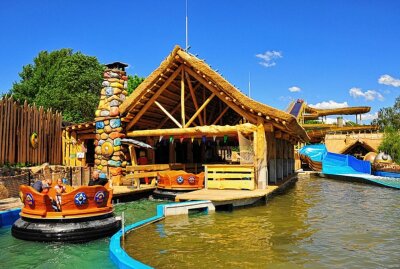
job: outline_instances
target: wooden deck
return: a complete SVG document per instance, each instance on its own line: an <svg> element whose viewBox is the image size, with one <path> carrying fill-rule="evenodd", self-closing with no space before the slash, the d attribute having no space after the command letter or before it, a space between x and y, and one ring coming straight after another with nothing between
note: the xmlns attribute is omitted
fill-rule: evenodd
<svg viewBox="0 0 400 269"><path fill-rule="evenodd" d="M190 192L177 195L175 199L176 202L186 201L209 200L213 202L214 206L231 204L233 207L239 206L243 206L250 205L256 202L261 199L266 198L285 188L292 183L297 180L297 174L294 174L282 182L279 186L273 185L268 186L267 189L262 190L258 189L254 190L227 190L205 189Z"/></svg>
<svg viewBox="0 0 400 269"><path fill-rule="evenodd" d="M155 186L142 184L140 185L140 189L138 189L134 186L113 186L113 197L117 197L134 194L142 194L146 192L151 192L155 190L156 188Z"/></svg>

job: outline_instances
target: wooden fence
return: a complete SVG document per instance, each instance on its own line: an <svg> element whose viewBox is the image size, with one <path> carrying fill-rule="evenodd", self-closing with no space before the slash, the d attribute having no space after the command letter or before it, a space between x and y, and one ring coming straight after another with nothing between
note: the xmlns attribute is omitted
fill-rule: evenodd
<svg viewBox="0 0 400 269"><path fill-rule="evenodd" d="M28 105L26 101L23 105L20 104L11 97L7 97L0 100L0 166L6 164L15 164L19 163L28 164L41 164L47 162L51 164L62 164L62 118L61 113L52 111L51 109L45 111L43 107L39 107ZM37 148L32 147L30 140L33 133L37 133Z"/></svg>

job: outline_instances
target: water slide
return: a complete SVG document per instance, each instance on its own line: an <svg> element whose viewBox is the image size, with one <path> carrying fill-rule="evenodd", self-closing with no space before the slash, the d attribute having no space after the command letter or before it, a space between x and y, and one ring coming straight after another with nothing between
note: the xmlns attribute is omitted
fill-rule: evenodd
<svg viewBox="0 0 400 269"><path fill-rule="evenodd" d="M321 144L316 144L314 145L309 145L305 146L299 150L300 157L302 161L308 163L311 169L322 172L322 175L332 178L347 181L353 181L400 189L400 179L398 178L377 176L371 175L371 162L359 160L350 155L336 154L337 153L328 152L325 145Z"/></svg>
<svg viewBox="0 0 400 269"><path fill-rule="evenodd" d="M371 174L371 165L369 161L365 161L359 160L354 157L350 155L336 154L337 153L328 152L324 144L317 144L313 145L308 145L299 150L299 153L303 160L307 162L314 162L313 166L316 166L316 164L321 163L321 169L318 171L322 171L325 174Z"/></svg>
<svg viewBox="0 0 400 269"><path fill-rule="evenodd" d="M293 102L290 106L288 110L289 114L290 114L297 118L300 116L301 109L304 103L302 102Z"/></svg>

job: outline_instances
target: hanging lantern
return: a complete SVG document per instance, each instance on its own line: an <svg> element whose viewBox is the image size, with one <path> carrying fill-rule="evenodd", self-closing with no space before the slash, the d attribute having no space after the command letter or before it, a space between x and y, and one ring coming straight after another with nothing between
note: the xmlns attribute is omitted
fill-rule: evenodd
<svg viewBox="0 0 400 269"><path fill-rule="evenodd" d="M172 137L171 135L169 139L170 143L173 143L174 139L173 135Z"/></svg>
<svg viewBox="0 0 400 269"><path fill-rule="evenodd" d="M224 144L226 144L228 140L228 136L226 135L224 135L224 139L223 140Z"/></svg>
<svg viewBox="0 0 400 269"><path fill-rule="evenodd" d="M182 143L184 139L184 137L180 137L180 143Z"/></svg>
<svg viewBox="0 0 400 269"><path fill-rule="evenodd" d="M194 138L194 137L191 137L191 141L193 144Z"/></svg>
<svg viewBox="0 0 400 269"><path fill-rule="evenodd" d="M161 142L163 140L163 136L160 136L159 138L159 142Z"/></svg>
<svg viewBox="0 0 400 269"><path fill-rule="evenodd" d="M216 140L216 136L214 134L213 139L214 143Z"/></svg>
<svg viewBox="0 0 400 269"><path fill-rule="evenodd" d="M206 141L206 136L202 136L202 142L205 143Z"/></svg>

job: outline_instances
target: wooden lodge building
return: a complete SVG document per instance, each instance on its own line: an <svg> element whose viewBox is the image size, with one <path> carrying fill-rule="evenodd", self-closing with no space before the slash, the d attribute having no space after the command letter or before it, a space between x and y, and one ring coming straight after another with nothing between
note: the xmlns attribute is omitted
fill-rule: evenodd
<svg viewBox="0 0 400 269"><path fill-rule="evenodd" d="M251 167L254 178L254 188L265 189L268 184L276 184L295 171L294 146L301 142L307 142L309 138L294 116L256 101L243 94L202 60L176 46L171 53L138 87L131 95L126 96L127 77L122 63L109 64L104 74L103 88L95 122L74 125L66 127L63 134L64 165L80 166L91 165L109 176L115 185L128 184L126 175L131 172L140 171L146 176L152 175L148 171L163 170L166 164L171 169L177 168L196 173L207 169L207 165L220 164L224 172L235 166ZM128 143L130 138L150 144L154 149L144 149ZM139 159L146 158L145 164Z"/></svg>

